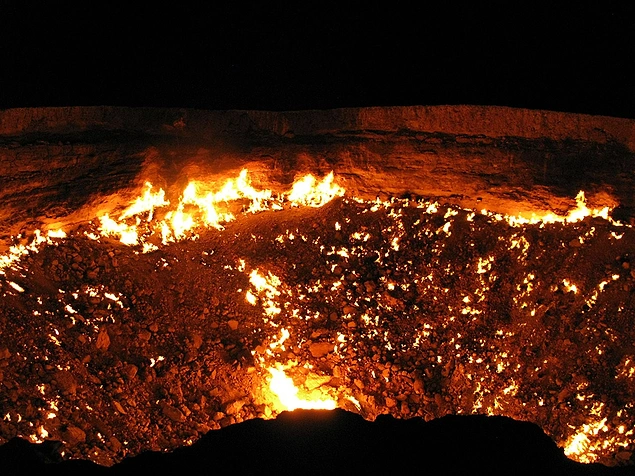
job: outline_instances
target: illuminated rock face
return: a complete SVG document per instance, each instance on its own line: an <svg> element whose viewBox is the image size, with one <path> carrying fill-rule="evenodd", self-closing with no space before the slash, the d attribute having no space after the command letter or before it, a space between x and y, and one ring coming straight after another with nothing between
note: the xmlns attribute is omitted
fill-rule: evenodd
<svg viewBox="0 0 635 476"><path fill-rule="evenodd" d="M66 454L108 464L148 449L162 450L190 444L207 431L257 417L270 418L286 408L345 408L371 420L383 413L429 420L453 413L502 415L537 423L571 457L583 462L628 463L634 450L635 352L623 342L633 342L635 267L633 256L631 121L491 108L398 108L285 113L88 109L0 112L4 133L2 206L5 243L17 245L0 257L0 332L13 338L0 344L0 382L5 388L0 436L63 440Z"/></svg>

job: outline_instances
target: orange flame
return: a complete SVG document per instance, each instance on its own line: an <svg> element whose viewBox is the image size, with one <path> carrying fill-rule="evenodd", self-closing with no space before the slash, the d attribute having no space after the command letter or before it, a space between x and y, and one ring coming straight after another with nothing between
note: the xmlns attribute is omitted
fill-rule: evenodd
<svg viewBox="0 0 635 476"><path fill-rule="evenodd" d="M318 207L322 206L337 196L342 196L345 190L333 183L334 179L334 175L332 171L321 182L317 183L315 177L310 174L295 182L290 193L288 198L293 204L310 206L314 207Z"/></svg>
<svg viewBox="0 0 635 476"><path fill-rule="evenodd" d="M615 224L609 216L611 208L607 206L600 209L589 209L586 204L586 199L584 191L579 191L576 197L576 207L568 212L567 215L560 215L553 213L548 213L540 216L535 214L528 218L521 216L506 216L507 221L513 226L526 224L551 223L574 223L582 220L587 217L602 218ZM483 214L488 214L485 210Z"/></svg>
<svg viewBox="0 0 635 476"><path fill-rule="evenodd" d="M334 198L344 194L344 189L334 183L334 176L332 172L321 181L309 174L296 181L293 185L291 191L274 201L272 190L258 190L251 186L247 170L243 169L236 179L228 179L218 191L205 191L210 186L194 180L188 184L175 207L167 211L161 220L154 221L156 209L170 207L163 188L154 192L152 183L146 182L146 191L137 198L115 220L107 214L100 217L99 233L103 236L111 236L117 238L126 245L144 245L144 251L149 251L157 248L146 243L146 238L155 234L160 234L162 244L195 237L194 231L200 227L223 229L223 224L236 219L232 213L222 211L218 204L241 200L248 200L250 204L244 208L247 213L255 213L261 211L282 209L282 203L286 198L292 206L306 206L319 207L324 205Z"/></svg>
<svg viewBox="0 0 635 476"><path fill-rule="evenodd" d="M271 378L269 384L270 390L276 395L284 410L292 411L296 409L322 409L331 410L337 407L335 400L329 398L325 399L306 399L298 397L299 390L295 385L292 379L286 375L284 369L279 366L268 368Z"/></svg>

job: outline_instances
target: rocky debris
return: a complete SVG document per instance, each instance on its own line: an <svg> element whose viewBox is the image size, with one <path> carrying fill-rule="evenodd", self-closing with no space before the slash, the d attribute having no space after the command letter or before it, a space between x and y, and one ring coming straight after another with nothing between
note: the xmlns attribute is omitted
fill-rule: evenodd
<svg viewBox="0 0 635 476"><path fill-rule="evenodd" d="M67 371L63 370L55 373L54 378L51 383L55 385L63 396L68 394L72 395L76 393L77 387L77 383L73 375Z"/></svg>
<svg viewBox="0 0 635 476"><path fill-rule="evenodd" d="M313 343L309 346L309 350L312 356L317 358L326 356L329 353L333 351L335 347L333 343L325 342L317 342Z"/></svg>
<svg viewBox="0 0 635 476"><path fill-rule="evenodd" d="M176 422L181 422L185 420L185 415L179 409L172 406L164 402L161 406L163 414L173 421Z"/></svg>
<svg viewBox="0 0 635 476"><path fill-rule="evenodd" d="M110 338L108 334L107 328L105 326L100 329L98 336L97 334L97 336L95 344L96 348L100 350L108 350L108 349L110 345Z"/></svg>
<svg viewBox="0 0 635 476"><path fill-rule="evenodd" d="M75 426L68 426L60 430L60 435L65 443L71 448L76 446L81 443L86 443L86 433L81 429Z"/></svg>

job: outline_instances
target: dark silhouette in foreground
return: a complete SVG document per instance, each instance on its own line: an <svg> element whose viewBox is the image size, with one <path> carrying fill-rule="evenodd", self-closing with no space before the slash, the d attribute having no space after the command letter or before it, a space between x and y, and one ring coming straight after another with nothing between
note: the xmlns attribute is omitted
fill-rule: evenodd
<svg viewBox="0 0 635 476"><path fill-rule="evenodd" d="M358 474L377 472L388 474L553 474L564 475L635 474L635 467L608 467L598 464L586 465L570 461L559 447L534 424L516 421L506 417L466 416L448 416L426 423L421 417L402 421L389 416L380 416L373 422L366 421L360 416L343 410L325 411L298 411L281 413L276 420L255 419L210 432L191 446L178 449L170 453L148 452L129 458L109 468L86 461L62 461L59 455L60 444L52 442L36 445L17 438L0 447L0 471L3 475L24 474L150 474L154 475L281 474Z"/></svg>

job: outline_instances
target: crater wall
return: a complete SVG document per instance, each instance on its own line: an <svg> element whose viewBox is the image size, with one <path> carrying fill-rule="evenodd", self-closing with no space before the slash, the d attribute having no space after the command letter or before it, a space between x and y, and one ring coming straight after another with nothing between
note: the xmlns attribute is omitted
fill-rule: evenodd
<svg viewBox="0 0 635 476"><path fill-rule="evenodd" d="M416 195L440 199L469 208L494 210L512 214L566 210L575 204L574 198L579 190L584 190L591 206L613 206L619 219L632 219L635 214L635 120L503 107L449 106L380 107L280 112L258 111L213 111L181 109L105 107L22 108L0 111L0 234L4 243L13 235L40 227L72 225L126 204L149 179L177 195L186 181L193 178L220 179L246 166L255 185L275 189L286 188L299 173L325 174L332 170L349 192L365 198L389 195Z"/></svg>

